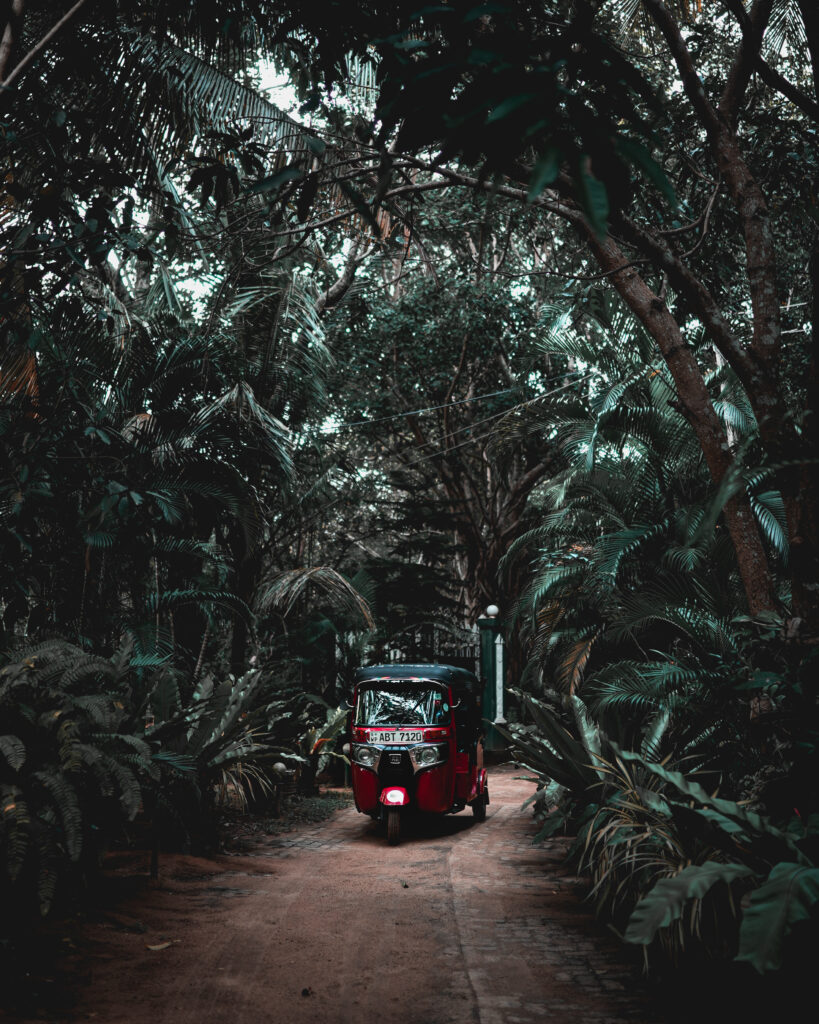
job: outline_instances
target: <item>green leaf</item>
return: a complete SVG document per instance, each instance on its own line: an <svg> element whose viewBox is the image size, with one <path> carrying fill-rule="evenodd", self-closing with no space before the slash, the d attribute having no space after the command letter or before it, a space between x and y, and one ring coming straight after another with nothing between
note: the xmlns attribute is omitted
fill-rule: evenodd
<svg viewBox="0 0 819 1024"><path fill-rule="evenodd" d="M561 153L556 146L548 146L544 153L536 163L530 177L527 201L531 202L550 184L555 180L559 172Z"/></svg>
<svg viewBox="0 0 819 1024"><path fill-rule="evenodd" d="M524 700L527 708L549 746L553 748L556 754L575 769L579 769L590 761L590 756L585 747L569 733L545 705L534 698L526 696ZM594 777L589 777L587 772L583 772L590 782L594 782Z"/></svg>
<svg viewBox="0 0 819 1024"><path fill-rule="evenodd" d="M752 893L749 906L743 916L740 932L739 953L735 959L750 963L760 973L781 967L783 942L796 923L809 918L812 906L819 900L819 868L802 866L794 863L784 862L774 866L765 882Z"/></svg>
<svg viewBox="0 0 819 1024"><path fill-rule="evenodd" d="M370 205L359 191L344 181L339 181L338 186L351 203L356 210L370 226L377 237L380 237L381 232L381 228L376 220Z"/></svg>
<svg viewBox="0 0 819 1024"><path fill-rule="evenodd" d="M303 172L295 167L286 167L276 173L259 181L248 187L247 191L251 193L263 193L277 190L283 185L290 181L302 178Z"/></svg>
<svg viewBox="0 0 819 1024"><path fill-rule="evenodd" d="M501 120L527 104L537 96L532 93L526 93L510 97L499 104L491 111L487 118L487 124Z"/></svg>
<svg viewBox="0 0 819 1024"><path fill-rule="evenodd" d="M660 164L655 161L646 147L641 143L631 139L620 136L617 140L617 147L626 159L643 171L646 175L675 207L678 205L676 194Z"/></svg>
<svg viewBox="0 0 819 1024"><path fill-rule="evenodd" d="M527 739L518 732L513 732L496 723L492 723L497 729L512 745L518 760L527 768L540 777L547 777L567 789L574 791L587 788L587 780L578 776L573 764L557 756L545 746L543 742L531 737Z"/></svg>
<svg viewBox="0 0 819 1024"><path fill-rule="evenodd" d="M326 150L326 145L323 140L317 137L309 136L305 136L304 141L307 148L316 156L323 156Z"/></svg>
<svg viewBox="0 0 819 1024"><path fill-rule="evenodd" d="M536 844L544 840L553 836L565 827L570 817L568 810L557 810L547 817L543 826L533 838L531 843Z"/></svg>
<svg viewBox="0 0 819 1024"><path fill-rule="evenodd" d="M718 815L709 815L710 820L718 823L719 818L723 817L742 826L745 833L774 841L782 854L782 846L796 852L796 848L791 839L760 815L746 809L733 801L711 796L699 785L678 772L671 771L658 764L650 762L634 752L621 750L612 742L612 747L623 760L636 762L642 765L650 772L671 785L684 795L697 802L716 811Z"/></svg>
<svg viewBox="0 0 819 1024"><path fill-rule="evenodd" d="M624 936L626 942L645 945L650 944L658 931L679 919L687 902L693 899L701 899L718 881L730 884L736 880L753 874L753 870L744 865L733 863L725 864L713 861L709 861L701 865L691 865L673 877L660 879L650 891L638 902L631 915Z"/></svg>

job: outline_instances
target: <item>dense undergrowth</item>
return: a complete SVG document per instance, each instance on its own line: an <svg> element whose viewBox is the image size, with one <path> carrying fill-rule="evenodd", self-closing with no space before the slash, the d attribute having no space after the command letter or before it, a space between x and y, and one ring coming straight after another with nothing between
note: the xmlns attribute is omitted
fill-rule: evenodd
<svg viewBox="0 0 819 1024"><path fill-rule="evenodd" d="M96 657L66 642L48 641L14 657L0 671L0 855L3 864L0 879L4 935L13 935L91 882L101 869L103 855L113 845L140 843L153 849L153 871L161 848L211 852L219 846L220 819L250 807L271 817L287 809L281 790L293 790L297 768L309 779L332 757L332 747L346 716L323 705L317 696L283 696L278 679L260 670L217 681L208 673L193 685L167 666L145 668L130 639L110 658Z"/></svg>
<svg viewBox="0 0 819 1024"><path fill-rule="evenodd" d="M542 525L518 546L535 550L535 571L521 612L528 624L534 654L521 698L528 724L511 726L506 734L540 786L535 802L543 838L565 828L577 836L571 858L590 877L596 909L628 943L645 947L647 964L736 959L764 972L777 970L803 941L816 942L819 899L819 719L816 712L819 647L792 639L785 618L749 615L718 513L726 495L711 491L692 438L675 406L669 385L637 338L609 335L609 350L616 359L603 366L607 381L587 404L566 401L559 432L571 465L548 488ZM783 563L789 556L781 524L781 496L767 484L765 472L748 473L741 479L773 558ZM722 374L720 414L742 431L737 443L753 446L755 427L736 382ZM564 323L553 341L592 363L606 347L577 336ZM782 607L787 607L788 594L780 579Z"/></svg>

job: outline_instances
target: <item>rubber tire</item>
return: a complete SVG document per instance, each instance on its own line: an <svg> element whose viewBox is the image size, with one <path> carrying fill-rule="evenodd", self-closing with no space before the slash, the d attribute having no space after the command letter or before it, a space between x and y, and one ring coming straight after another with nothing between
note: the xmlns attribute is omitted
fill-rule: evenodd
<svg viewBox="0 0 819 1024"><path fill-rule="evenodd" d="M388 845L393 846L398 844L400 836L400 811L396 808L392 808L387 811L387 837Z"/></svg>
<svg viewBox="0 0 819 1024"><path fill-rule="evenodd" d="M488 791L486 787L483 793L471 805L474 817L477 822L482 822L486 820L487 815Z"/></svg>

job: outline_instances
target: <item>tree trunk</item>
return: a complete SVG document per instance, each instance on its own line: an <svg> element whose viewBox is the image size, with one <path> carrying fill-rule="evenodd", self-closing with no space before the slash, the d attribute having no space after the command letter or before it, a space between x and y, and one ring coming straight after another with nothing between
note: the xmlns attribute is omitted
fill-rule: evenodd
<svg viewBox="0 0 819 1024"><path fill-rule="evenodd" d="M686 418L697 436L712 479L719 486L732 465L727 438L713 405L700 368L677 323L665 304L649 287L633 267L625 266L628 262L623 253L611 239L600 240L584 222L587 238L603 270L610 274L613 285L637 318L657 343L671 374ZM738 495L726 502L723 514L734 548L750 612L754 615L776 609L772 577L750 505L746 497Z"/></svg>
<svg viewBox="0 0 819 1024"><path fill-rule="evenodd" d="M819 638L819 360L816 353L819 348L819 241L816 241L812 255L811 272L813 294L812 327L812 350L807 382L797 466L787 475L784 497L788 514L793 620L789 630L790 634L809 639Z"/></svg>

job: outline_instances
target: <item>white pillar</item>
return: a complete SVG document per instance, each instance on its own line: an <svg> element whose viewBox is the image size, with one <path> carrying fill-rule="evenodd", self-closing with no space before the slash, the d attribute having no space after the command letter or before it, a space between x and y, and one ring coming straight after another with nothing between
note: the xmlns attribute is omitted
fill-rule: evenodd
<svg viewBox="0 0 819 1024"><path fill-rule="evenodd" d="M499 633L495 640L496 656L496 713L495 722L501 724L505 724L506 720L504 716L504 646L502 637Z"/></svg>

